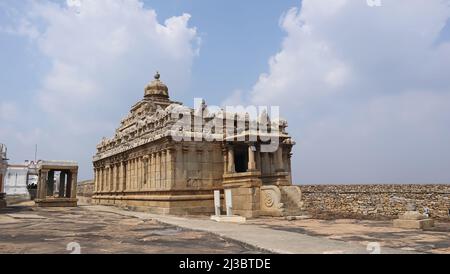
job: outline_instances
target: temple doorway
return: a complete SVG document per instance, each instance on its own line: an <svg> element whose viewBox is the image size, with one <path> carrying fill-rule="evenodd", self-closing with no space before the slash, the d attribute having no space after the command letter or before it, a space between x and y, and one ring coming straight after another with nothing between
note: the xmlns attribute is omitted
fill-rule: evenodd
<svg viewBox="0 0 450 274"><path fill-rule="evenodd" d="M235 171L238 173L247 172L248 168L248 147L244 146L237 146L234 148L235 158Z"/></svg>

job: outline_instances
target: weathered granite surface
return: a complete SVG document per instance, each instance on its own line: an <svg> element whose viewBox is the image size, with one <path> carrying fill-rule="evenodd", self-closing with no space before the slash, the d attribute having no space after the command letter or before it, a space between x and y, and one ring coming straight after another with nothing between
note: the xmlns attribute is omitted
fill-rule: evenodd
<svg viewBox="0 0 450 274"><path fill-rule="evenodd" d="M388 184L384 185L368 184L366 185L301 185L302 195L302 200L306 210L312 213L323 212L327 212L333 214L346 214L356 216L382 216L390 218L395 218L407 211L407 205L412 202L416 204L419 211L423 213L425 207L429 208L430 212L432 218L437 219L449 220L450 198L450 184L430 184L426 185L404 184Z"/></svg>

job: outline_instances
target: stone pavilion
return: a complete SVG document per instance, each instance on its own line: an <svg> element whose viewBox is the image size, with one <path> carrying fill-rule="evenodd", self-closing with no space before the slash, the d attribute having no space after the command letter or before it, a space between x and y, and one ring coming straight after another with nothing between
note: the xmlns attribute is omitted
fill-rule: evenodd
<svg viewBox="0 0 450 274"><path fill-rule="evenodd" d="M77 207L77 202L76 194L77 192L77 185L78 163L71 161L38 161L37 165L38 175L37 193L35 201L36 205L40 207ZM55 183L55 173L59 172L59 184ZM58 190L54 187L58 185Z"/></svg>

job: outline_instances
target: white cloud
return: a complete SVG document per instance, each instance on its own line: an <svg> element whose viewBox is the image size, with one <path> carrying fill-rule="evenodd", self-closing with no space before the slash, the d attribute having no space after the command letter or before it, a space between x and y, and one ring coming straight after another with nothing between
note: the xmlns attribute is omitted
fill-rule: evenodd
<svg viewBox="0 0 450 274"><path fill-rule="evenodd" d="M145 85L152 80L156 70L161 71L162 79L170 88L170 95L176 98L189 82L192 64L198 52L199 39L196 28L188 26L190 14L170 17L160 24L156 11L148 8L139 0L69 0L63 4L47 1L30 1L27 12L22 18L19 25L8 28L11 32L29 37L31 41L48 60L51 67L36 92L35 98L29 98L37 103L33 110L27 110L39 115L36 132L43 132L51 138L39 140L41 149L47 157L78 160L81 164L81 178L91 177L91 157L95 152L95 145L103 135L111 135L120 120L129 110L130 106L143 96Z"/></svg>
<svg viewBox="0 0 450 274"><path fill-rule="evenodd" d="M382 1L382 7L369 7L365 1L349 1L303 0L301 9L293 8L280 19L280 26L287 32L280 51L270 58L268 73L262 74L250 93L248 103L280 105L281 111L290 121L289 131L295 136L298 142L294 156L295 179L299 183L428 182L450 182L450 171L444 166L450 166L450 78L450 43L445 41L438 43L440 33L450 17L450 1L403 0L395 1Z"/></svg>

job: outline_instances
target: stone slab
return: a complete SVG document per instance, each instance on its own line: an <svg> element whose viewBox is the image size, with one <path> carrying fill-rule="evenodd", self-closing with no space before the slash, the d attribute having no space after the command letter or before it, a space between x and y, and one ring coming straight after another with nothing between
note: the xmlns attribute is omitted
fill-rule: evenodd
<svg viewBox="0 0 450 274"><path fill-rule="evenodd" d="M401 219L397 219L393 221L394 228L395 227L413 229L428 229L433 227L434 225L434 220L430 219L414 220Z"/></svg>
<svg viewBox="0 0 450 274"><path fill-rule="evenodd" d="M298 216L288 216L284 217L287 218L285 219L289 221L296 220L300 220L311 219L311 216L307 215L300 215Z"/></svg>
<svg viewBox="0 0 450 274"><path fill-rule="evenodd" d="M43 200L37 199L35 200L35 204L39 207L77 207L77 201L79 200L75 199L68 198L66 199L49 199Z"/></svg>
<svg viewBox="0 0 450 274"><path fill-rule="evenodd" d="M38 214L6 214L6 215L15 219L46 219L45 217L37 215Z"/></svg>
<svg viewBox="0 0 450 274"><path fill-rule="evenodd" d="M244 223L246 222L246 218L241 216L217 216L213 215L212 217L211 215L211 220L213 220L217 222L221 222L236 223Z"/></svg>

